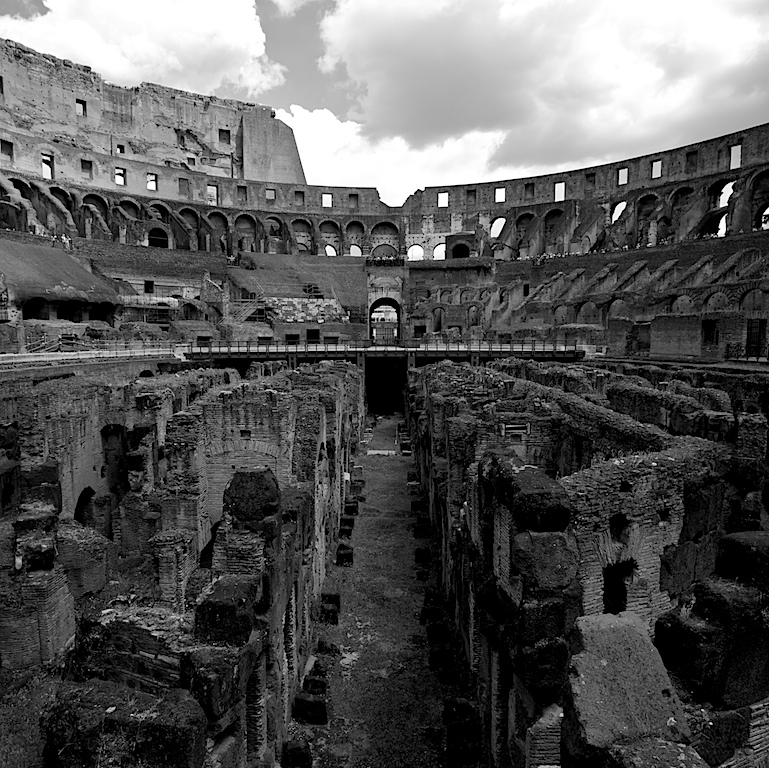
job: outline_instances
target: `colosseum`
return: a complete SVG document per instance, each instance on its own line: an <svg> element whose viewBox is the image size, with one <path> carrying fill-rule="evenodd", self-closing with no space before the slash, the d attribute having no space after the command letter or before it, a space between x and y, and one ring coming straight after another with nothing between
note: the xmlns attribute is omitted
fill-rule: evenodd
<svg viewBox="0 0 769 768"><path fill-rule="evenodd" d="M417 190L399 208L383 204L375 188L308 186L293 133L270 107L146 84L129 89L110 84L89 68L2 39L0 51L0 763L5 768L364 768L375 765L439 768L760 768L769 762L769 456L769 125L627 160L558 174Z"/></svg>

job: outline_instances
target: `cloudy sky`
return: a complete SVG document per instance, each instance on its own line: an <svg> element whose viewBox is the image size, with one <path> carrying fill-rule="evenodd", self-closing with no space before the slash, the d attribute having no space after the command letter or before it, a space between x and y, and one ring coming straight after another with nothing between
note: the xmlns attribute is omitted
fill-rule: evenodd
<svg viewBox="0 0 769 768"><path fill-rule="evenodd" d="M309 184L377 186L385 202L397 206L415 189L436 185L497 180L629 158L769 122L769 0L646 0L642 3L617 0L255 0L0 0L0 34L42 51L90 65L111 82L129 86L144 81L271 104L295 131Z"/></svg>

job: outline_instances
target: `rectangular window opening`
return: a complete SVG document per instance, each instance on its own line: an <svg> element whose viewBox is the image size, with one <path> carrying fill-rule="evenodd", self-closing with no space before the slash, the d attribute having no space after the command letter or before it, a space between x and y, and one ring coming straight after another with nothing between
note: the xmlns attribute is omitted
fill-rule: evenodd
<svg viewBox="0 0 769 768"><path fill-rule="evenodd" d="M9 141L5 140L0 140L0 153L5 161L13 162L14 152L13 143Z"/></svg>
<svg viewBox="0 0 769 768"><path fill-rule="evenodd" d="M81 159L81 173L84 177L89 178L93 178L93 161L85 159Z"/></svg>
<svg viewBox="0 0 769 768"><path fill-rule="evenodd" d="M698 169L698 150L694 150L686 153L685 160L687 173L695 173Z"/></svg>
<svg viewBox="0 0 769 768"><path fill-rule="evenodd" d="M524 283L523 286L523 296L525 297L529 296L530 290L530 284L528 283Z"/></svg>
<svg viewBox="0 0 769 768"><path fill-rule="evenodd" d="M617 172L617 185L624 185L628 183L628 167L619 168Z"/></svg>
<svg viewBox="0 0 769 768"><path fill-rule="evenodd" d="M148 280L144 280L144 294L154 294L155 290L155 285L154 281Z"/></svg>
<svg viewBox="0 0 769 768"><path fill-rule="evenodd" d="M196 158L188 155L187 160L187 165L190 167L195 167L196 165Z"/></svg>
<svg viewBox="0 0 769 768"><path fill-rule="evenodd" d="M294 194L294 206L304 206L305 200L304 191L297 190Z"/></svg>
<svg viewBox="0 0 769 768"><path fill-rule="evenodd" d="M41 153L42 176L46 179L53 179L55 174L55 169L54 156L49 153Z"/></svg>
<svg viewBox="0 0 769 768"><path fill-rule="evenodd" d="M206 200L207 204L212 205L219 205L219 189L217 185L209 184L206 187Z"/></svg>
<svg viewBox="0 0 769 768"><path fill-rule="evenodd" d="M4 79L1 75L0 78L0 95L4 95Z"/></svg>
<svg viewBox="0 0 769 768"><path fill-rule="evenodd" d="M554 184L554 201L557 202L563 201L565 198L565 182L561 181Z"/></svg>
<svg viewBox="0 0 769 768"><path fill-rule="evenodd" d="M437 195L437 207L444 208L449 206L449 192L439 192Z"/></svg>
<svg viewBox="0 0 769 768"><path fill-rule="evenodd" d="M116 154L125 154L125 145L123 144L117 144L115 150Z"/></svg>
<svg viewBox="0 0 769 768"><path fill-rule="evenodd" d="M476 203L477 199L477 191L474 189L466 189L466 204L472 205Z"/></svg>
<svg viewBox="0 0 769 768"><path fill-rule="evenodd" d="M87 117L87 104L85 100L81 99L76 99L75 102L76 116Z"/></svg>
<svg viewBox="0 0 769 768"><path fill-rule="evenodd" d="M533 182L528 182L530 183L525 183L524 188L524 200L533 200L535 191Z"/></svg>
<svg viewBox="0 0 769 768"><path fill-rule="evenodd" d="M266 200L271 201L277 200L276 199L276 190L272 188L268 188L266 189L265 190L265 196Z"/></svg>
<svg viewBox="0 0 769 768"><path fill-rule="evenodd" d="M662 175L662 160L654 160L651 164L651 178L654 179L660 178Z"/></svg>
<svg viewBox="0 0 769 768"><path fill-rule="evenodd" d="M719 344L719 321L715 319L706 319L702 321L703 340L703 344L712 346Z"/></svg>
<svg viewBox="0 0 769 768"><path fill-rule="evenodd" d="M359 206L359 195L356 193L350 193L348 200L348 205L349 209L353 210L357 210Z"/></svg>
<svg viewBox="0 0 769 768"><path fill-rule="evenodd" d="M146 186L148 190L153 191L158 191L158 174L154 173L147 173Z"/></svg>
<svg viewBox="0 0 769 768"><path fill-rule="evenodd" d="M307 329L306 334L307 342L320 342L320 329Z"/></svg>
<svg viewBox="0 0 769 768"><path fill-rule="evenodd" d="M231 133L229 129L219 129L218 133L219 139L219 143L226 144L230 144L231 140Z"/></svg>
<svg viewBox="0 0 769 768"><path fill-rule="evenodd" d="M298 344L301 336L297 333L285 333L285 342L288 344Z"/></svg>
<svg viewBox="0 0 769 768"><path fill-rule="evenodd" d="M333 195L330 193L322 193L321 199L321 203L322 207L327 208L331 208L333 205Z"/></svg>
<svg viewBox="0 0 769 768"><path fill-rule="evenodd" d="M114 173L114 182L116 185L125 186L126 184L127 173L125 168L116 167Z"/></svg>
<svg viewBox="0 0 769 768"><path fill-rule="evenodd" d="M737 169L741 167L742 153L742 149L741 144L737 144L730 147L730 169Z"/></svg>
<svg viewBox="0 0 769 768"><path fill-rule="evenodd" d="M588 189L595 189L596 183L596 173L587 173L585 176L585 187Z"/></svg>
<svg viewBox="0 0 769 768"><path fill-rule="evenodd" d="M248 189L246 186L242 186L238 185L236 191L236 198L238 203L242 205L246 204L248 201ZM267 199L272 199L268 197Z"/></svg>
<svg viewBox="0 0 769 768"><path fill-rule="evenodd" d="M189 179L182 177L181 176L178 180L179 196L189 196L190 192L190 184Z"/></svg>
<svg viewBox="0 0 769 768"><path fill-rule="evenodd" d="M504 203L506 200L506 187L496 187L494 194L494 203Z"/></svg>

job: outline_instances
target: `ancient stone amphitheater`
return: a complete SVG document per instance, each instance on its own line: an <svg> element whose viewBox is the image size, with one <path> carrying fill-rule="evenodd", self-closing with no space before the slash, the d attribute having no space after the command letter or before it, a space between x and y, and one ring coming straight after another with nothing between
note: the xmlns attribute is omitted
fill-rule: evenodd
<svg viewBox="0 0 769 768"><path fill-rule="evenodd" d="M293 134L268 107L148 85L122 89L85 67L3 40L0 46L0 765L9 768L269 768L362 768L373 765L520 768L694 767L755 768L769 764L769 485L765 480L769 446L769 125L647 156L555 175L419 190L399 208L383 205L375 189L307 186Z"/></svg>

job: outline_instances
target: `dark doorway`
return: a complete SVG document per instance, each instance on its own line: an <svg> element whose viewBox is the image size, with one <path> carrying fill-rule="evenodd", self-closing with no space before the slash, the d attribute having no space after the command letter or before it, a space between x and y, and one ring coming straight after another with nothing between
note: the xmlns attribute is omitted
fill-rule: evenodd
<svg viewBox="0 0 769 768"><path fill-rule="evenodd" d="M746 357L761 357L766 354L767 338L767 319L749 319L747 322L747 332Z"/></svg>
<svg viewBox="0 0 769 768"><path fill-rule="evenodd" d="M111 424L104 427L101 431L104 464L102 470L102 475L110 492L120 496L128 489L128 478L126 458L127 451L125 429L122 425Z"/></svg>
<svg viewBox="0 0 769 768"><path fill-rule="evenodd" d="M95 493L91 487L87 487L79 495L74 512L74 520L79 523L85 526L90 526L93 524L92 501Z"/></svg>
<svg viewBox="0 0 769 768"><path fill-rule="evenodd" d="M159 228L153 228L148 235L148 242L151 247L163 248L167 249L169 246L169 241L167 233L163 230Z"/></svg>
<svg viewBox="0 0 769 768"><path fill-rule="evenodd" d="M406 373L407 367L405 358L368 358L366 362L366 393L369 413L379 415L390 415L394 413L404 411L404 391L406 384Z"/></svg>
<svg viewBox="0 0 769 768"><path fill-rule="evenodd" d="M609 565L603 570L604 580L603 593L604 613L617 614L627 609L628 586L632 583L637 564L631 559Z"/></svg>
<svg viewBox="0 0 769 768"><path fill-rule="evenodd" d="M384 297L373 302L369 311L369 327L370 337L376 344L383 344L394 343L401 338L400 327L400 307L397 301L388 297Z"/></svg>

